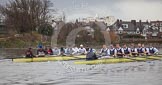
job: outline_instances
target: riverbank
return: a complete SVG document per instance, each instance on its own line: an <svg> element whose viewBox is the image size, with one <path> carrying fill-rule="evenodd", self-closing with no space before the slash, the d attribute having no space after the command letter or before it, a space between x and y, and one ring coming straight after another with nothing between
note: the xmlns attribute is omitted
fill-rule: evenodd
<svg viewBox="0 0 162 85"><path fill-rule="evenodd" d="M3 35L0 36L0 48L27 48L31 47L34 48L41 42L45 45L49 45L51 44L50 39L43 39L44 37L42 35L35 32L34 31L31 35L31 33L17 34Z"/></svg>

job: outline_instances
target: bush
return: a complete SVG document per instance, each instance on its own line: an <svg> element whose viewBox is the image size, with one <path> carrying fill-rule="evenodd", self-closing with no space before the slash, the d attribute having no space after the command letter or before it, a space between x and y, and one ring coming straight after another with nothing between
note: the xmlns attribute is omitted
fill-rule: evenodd
<svg viewBox="0 0 162 85"><path fill-rule="evenodd" d="M40 26L38 30L38 33L43 34L41 35L52 36L53 34L53 29L51 25L49 24L44 24Z"/></svg>
<svg viewBox="0 0 162 85"><path fill-rule="evenodd" d="M144 39L145 37L141 35L137 34L127 34L123 35L123 38L140 38Z"/></svg>

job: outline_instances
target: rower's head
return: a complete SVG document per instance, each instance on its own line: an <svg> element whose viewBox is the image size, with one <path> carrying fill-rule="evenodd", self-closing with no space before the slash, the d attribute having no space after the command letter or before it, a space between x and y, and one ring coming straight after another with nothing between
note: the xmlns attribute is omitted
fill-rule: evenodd
<svg viewBox="0 0 162 85"><path fill-rule="evenodd" d="M144 43L143 45L142 43L141 47L145 47Z"/></svg>
<svg viewBox="0 0 162 85"><path fill-rule="evenodd" d="M131 43L131 46L134 47L135 46L134 43Z"/></svg>
<svg viewBox="0 0 162 85"><path fill-rule="evenodd" d="M103 45L103 48L107 48L107 46L105 45Z"/></svg>
<svg viewBox="0 0 162 85"><path fill-rule="evenodd" d="M83 45L81 43L80 48L83 48Z"/></svg>
<svg viewBox="0 0 162 85"><path fill-rule="evenodd" d="M33 50L31 49L33 48L28 48L29 51Z"/></svg>
<svg viewBox="0 0 162 85"><path fill-rule="evenodd" d="M118 44L116 44L116 48L120 48L120 45Z"/></svg>
<svg viewBox="0 0 162 85"><path fill-rule="evenodd" d="M56 47L54 47L54 49L59 49Z"/></svg>
<svg viewBox="0 0 162 85"><path fill-rule="evenodd" d="M141 43L138 43L138 47L141 47Z"/></svg>
<svg viewBox="0 0 162 85"><path fill-rule="evenodd" d="M133 43L131 43L130 47L133 48L135 47L135 44Z"/></svg>
<svg viewBox="0 0 162 85"><path fill-rule="evenodd" d="M123 48L127 48L127 45L125 44L124 43Z"/></svg>
<svg viewBox="0 0 162 85"><path fill-rule="evenodd" d="M115 47L112 45L110 45L110 49L113 49Z"/></svg>

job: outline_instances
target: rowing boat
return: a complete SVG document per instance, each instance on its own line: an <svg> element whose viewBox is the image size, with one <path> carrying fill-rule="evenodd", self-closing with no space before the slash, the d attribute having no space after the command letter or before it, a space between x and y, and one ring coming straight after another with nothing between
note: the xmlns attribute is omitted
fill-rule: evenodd
<svg viewBox="0 0 162 85"><path fill-rule="evenodd" d="M127 62L140 61L155 60L160 60L161 58L161 56L157 57L151 56L149 57L145 58L147 57L142 57L128 58L119 58L105 59L99 60L85 61L78 61L74 63L76 64L91 64L106 63L114 63ZM32 58L22 58L12 59L13 62L40 62L55 61L62 61L75 60L79 60L84 59L87 57L84 55L80 55L82 56L70 56L72 57L64 56L55 57L53 56L44 57Z"/></svg>
<svg viewBox="0 0 162 85"><path fill-rule="evenodd" d="M141 57L127 58L119 58L105 59L98 60L84 61L77 61L73 63L76 64L85 64L89 65L98 64L107 64L120 63L132 62L145 61L159 60L161 60L162 58L162 57L148 56L150 57Z"/></svg>
<svg viewBox="0 0 162 85"><path fill-rule="evenodd" d="M22 58L12 59L13 62L41 62L54 61L63 61L72 60L83 59L81 58L85 59L86 56L84 55L82 56L76 56L70 57L66 56L52 57L53 56L49 57L51 56L45 57L31 58Z"/></svg>

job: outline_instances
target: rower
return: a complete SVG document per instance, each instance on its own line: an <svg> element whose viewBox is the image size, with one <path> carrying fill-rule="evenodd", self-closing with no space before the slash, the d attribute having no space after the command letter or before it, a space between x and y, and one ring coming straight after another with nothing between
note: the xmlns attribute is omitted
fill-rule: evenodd
<svg viewBox="0 0 162 85"><path fill-rule="evenodd" d="M141 56L145 55L146 51L145 53L145 48L143 47L142 46L140 42L138 45L137 51L139 56ZM143 46L144 46L144 45L143 44Z"/></svg>
<svg viewBox="0 0 162 85"><path fill-rule="evenodd" d="M65 50L65 55L67 56L71 56L73 52L73 51L72 47L68 46Z"/></svg>
<svg viewBox="0 0 162 85"><path fill-rule="evenodd" d="M37 51L37 57L45 57L46 52L45 51L42 47L39 47Z"/></svg>
<svg viewBox="0 0 162 85"><path fill-rule="evenodd" d="M47 55L53 55L53 51L52 51L51 47L47 47L46 52Z"/></svg>
<svg viewBox="0 0 162 85"><path fill-rule="evenodd" d="M123 48L121 48L119 44L116 44L116 54L118 58L123 58L124 56L124 52Z"/></svg>
<svg viewBox="0 0 162 85"><path fill-rule="evenodd" d="M100 52L100 56L98 57L103 58L110 58L110 50L106 47L108 46L104 45L103 46Z"/></svg>
<svg viewBox="0 0 162 85"><path fill-rule="evenodd" d="M113 45L110 45L110 56L115 58L116 56L115 51L116 53L116 50Z"/></svg>
<svg viewBox="0 0 162 85"><path fill-rule="evenodd" d="M158 54L159 50L158 52L158 49L152 46L149 46L149 55L154 55Z"/></svg>
<svg viewBox="0 0 162 85"><path fill-rule="evenodd" d="M78 55L79 51L78 47L71 48L73 49L72 55Z"/></svg>
<svg viewBox="0 0 162 85"><path fill-rule="evenodd" d="M60 50L60 55L62 56L66 56L65 52L65 48L63 47L61 47Z"/></svg>
<svg viewBox="0 0 162 85"><path fill-rule="evenodd" d="M32 52L32 48L29 48L25 53L26 57L25 55L26 58L31 58L35 57Z"/></svg>
<svg viewBox="0 0 162 85"><path fill-rule="evenodd" d="M79 54L82 55L86 55L86 53L87 53L85 48L84 48L82 44L81 43L79 50Z"/></svg>
<svg viewBox="0 0 162 85"><path fill-rule="evenodd" d="M131 56L136 57L137 57L138 54L137 49L134 44L133 42L131 45L131 49L130 47L131 51Z"/></svg>
<svg viewBox="0 0 162 85"><path fill-rule="evenodd" d="M59 50L56 46L53 50L52 48L53 54L53 56L59 56L61 54L60 49Z"/></svg>
<svg viewBox="0 0 162 85"><path fill-rule="evenodd" d="M127 57L131 56L131 49L126 46L128 45L124 44L123 47L124 52L124 56Z"/></svg>

